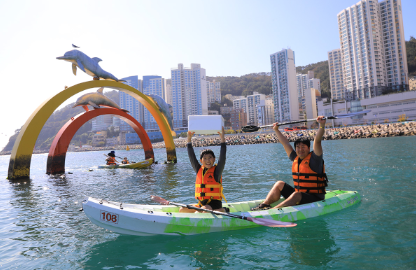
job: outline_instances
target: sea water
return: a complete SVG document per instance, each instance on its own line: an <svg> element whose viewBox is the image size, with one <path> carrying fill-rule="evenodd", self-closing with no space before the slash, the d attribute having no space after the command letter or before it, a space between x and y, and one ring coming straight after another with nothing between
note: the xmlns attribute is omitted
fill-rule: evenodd
<svg viewBox="0 0 416 270"><path fill-rule="evenodd" d="M47 154L32 155L31 180L11 181L6 179L10 156L0 156L0 269L278 269L416 269L416 137L393 137L387 138L323 141L324 157L329 179L329 189L355 190L361 194L362 202L355 206L330 214L297 222L298 226L291 228L275 228L261 227L252 229L188 236L158 236L142 237L116 234L92 224L80 209L82 200L88 196L127 203L152 204L150 195L157 195L174 202L193 203L195 175L188 160L186 149L177 149L178 164L162 164L166 157L166 149L155 149L155 158L159 163L142 170L114 169L97 169L97 165L103 164L106 152L67 153L65 175L49 176L45 174ZM265 198L269 190L277 180L283 180L291 184L291 164L281 144L269 144L228 146L225 170L223 175L224 193L228 201L232 202ZM117 156L126 156L133 161L144 160L143 150L116 151ZM218 157L220 147L211 147ZM197 155L202 148L194 148Z"/></svg>

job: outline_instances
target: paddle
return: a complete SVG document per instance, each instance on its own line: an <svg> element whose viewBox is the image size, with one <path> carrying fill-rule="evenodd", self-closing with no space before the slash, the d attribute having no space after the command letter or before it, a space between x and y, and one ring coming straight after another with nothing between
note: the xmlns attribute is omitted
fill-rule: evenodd
<svg viewBox="0 0 416 270"><path fill-rule="evenodd" d="M333 119L346 118L362 114L367 113L372 111L370 110L364 110L366 111L354 112L356 113L341 114L332 116L324 117L324 119ZM242 131L245 132L253 132L257 131L262 128L267 127L271 127L274 125L273 124L267 125L266 125L258 127L259 126L249 125L242 127ZM279 123L277 126L287 125L292 124L308 122L312 121L316 121L316 119L308 119L304 120L294 121Z"/></svg>
<svg viewBox="0 0 416 270"><path fill-rule="evenodd" d="M190 205L181 204L168 201L160 197L156 196L151 196L152 200L161 204L168 205L174 205L184 207L191 209L213 213L213 214L227 216L233 218L237 218L253 222L259 225L270 227L293 227L298 225L296 223L277 221L269 219L247 217L233 214L216 211L197 207Z"/></svg>

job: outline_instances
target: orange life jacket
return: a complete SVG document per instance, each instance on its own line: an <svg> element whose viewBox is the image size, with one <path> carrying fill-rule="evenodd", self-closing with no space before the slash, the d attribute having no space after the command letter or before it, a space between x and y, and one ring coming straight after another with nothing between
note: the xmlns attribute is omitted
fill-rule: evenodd
<svg viewBox="0 0 416 270"><path fill-rule="evenodd" d="M107 160L107 165L115 165L116 164L116 160L115 157L109 157Z"/></svg>
<svg viewBox="0 0 416 270"><path fill-rule="evenodd" d="M222 181L222 176L219 183L215 181L214 177L214 173L216 166L216 165L210 168L203 174L204 167L202 165L197 174L195 185L195 198L200 201L207 199L212 200L210 199L222 200L222 197L226 201L222 191L223 190Z"/></svg>
<svg viewBox="0 0 416 270"><path fill-rule="evenodd" d="M326 193L325 188L327 185L328 180L325 171L325 165L323 165L323 173L319 174L314 171L310 168L310 160L312 152L307 155L307 157L302 160L300 164L298 164L299 157L296 157L292 165L292 172L295 190L295 191L299 192L310 193L319 193L324 194Z"/></svg>

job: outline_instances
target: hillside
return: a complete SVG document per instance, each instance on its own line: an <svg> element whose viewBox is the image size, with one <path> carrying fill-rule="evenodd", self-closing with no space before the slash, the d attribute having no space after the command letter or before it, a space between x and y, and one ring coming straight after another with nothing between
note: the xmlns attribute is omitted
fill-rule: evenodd
<svg viewBox="0 0 416 270"><path fill-rule="evenodd" d="M211 77L207 76L207 80L212 81L214 80L221 83L221 95L223 96L229 94L236 96L244 96L251 95L255 92L268 95L271 94L272 89L271 76L263 75L250 74L238 77L229 76L223 77Z"/></svg>

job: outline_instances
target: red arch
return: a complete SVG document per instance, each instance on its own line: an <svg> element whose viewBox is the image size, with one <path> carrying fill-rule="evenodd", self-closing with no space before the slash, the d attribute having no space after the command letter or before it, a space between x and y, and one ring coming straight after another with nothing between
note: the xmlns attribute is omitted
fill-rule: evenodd
<svg viewBox="0 0 416 270"><path fill-rule="evenodd" d="M77 130L86 122L97 116L111 114L123 120L131 126L139 136L145 153L145 159L152 158L154 159L154 154L151 142L146 132L137 120L127 113L117 109L111 108L102 108L88 111L69 120L60 130L55 137L50 148L47 163L47 174L56 174L65 172L65 162L67 150L70 143Z"/></svg>

